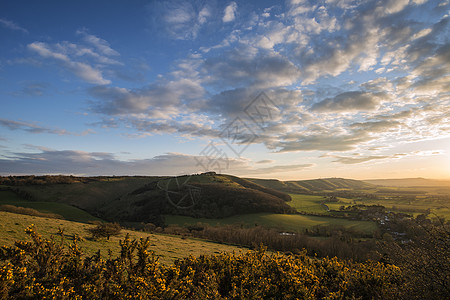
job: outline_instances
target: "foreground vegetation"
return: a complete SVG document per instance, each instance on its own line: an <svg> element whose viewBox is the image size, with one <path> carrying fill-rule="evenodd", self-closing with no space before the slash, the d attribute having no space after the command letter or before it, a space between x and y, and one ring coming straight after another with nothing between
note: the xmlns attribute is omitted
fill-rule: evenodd
<svg viewBox="0 0 450 300"><path fill-rule="evenodd" d="M318 260L309 258L305 252L295 256L289 256L278 254L268 254L262 249L241 254L203 255L197 258L192 256L176 261L173 265L167 266L159 264L157 258L149 251L151 239L131 240L128 236L120 242L121 249L120 255L103 260L99 254L83 258L82 252L75 239L69 247L64 247L64 243L58 241L44 239L34 231L34 227L28 227L27 232L32 238L31 242L18 241L14 247L3 247L0 254L1 265L0 272L0 294L2 298L26 299L32 298L73 299L239 299L272 298L323 299L356 298L399 299L405 284L401 270L393 265L372 262L362 263L354 263L334 258Z"/></svg>
<svg viewBox="0 0 450 300"><path fill-rule="evenodd" d="M192 206L170 198L178 207L167 202L169 191L182 196L186 186L179 186L175 179L164 177L110 177L88 178L64 176L22 177L2 178L4 186L0 186L0 209L9 212L0 212L0 245L5 245L0 252L0 298L32 299L37 298L74 299L78 298L205 299L279 298L323 299L445 299L450 293L450 223L434 214L446 212L449 194L441 188L378 187L341 179L332 179L293 183L283 190L291 195L274 190L274 186L287 183L273 181L258 183L227 175L202 174L189 177L191 187L200 189L203 198L196 198ZM125 231L117 224L97 223L97 226L63 220L68 219L90 222L99 218L121 222L148 232ZM246 253L229 253L243 249L224 244L242 245L256 250L262 243L272 251L282 251L283 254L266 253L263 249ZM45 237L38 236L32 227L26 230L33 240L27 243L24 229L30 224L36 224ZM296 186L304 190L303 195L292 191ZM195 237L218 242L206 242ZM273 185L262 187L261 183Z"/></svg>
<svg viewBox="0 0 450 300"><path fill-rule="evenodd" d="M0 251L0 298L5 299L446 299L449 293L449 232L445 224L437 225L421 220L416 228L423 231L405 248L388 243L396 249L382 248L388 251L383 261L367 261L358 263L348 260L327 257L322 259L307 256L305 251L292 255L267 253L262 246L257 250L244 253L223 253L211 255L190 256L177 260L171 265L160 264L151 249L152 237L133 240L128 235L120 242L120 254L103 259L99 252L92 255L85 255L76 238L67 246L63 239L47 239L40 236L31 225L26 230L32 241L17 241L14 246L3 246Z"/></svg>
<svg viewBox="0 0 450 300"><path fill-rule="evenodd" d="M120 251L119 241L124 239L127 234L133 239L137 239L151 237L150 250L154 252L159 261L164 264L172 264L174 260L182 258L188 255L212 254L222 252L241 251L242 248L234 246L206 241L204 240L164 234L153 234L149 233L123 229L118 236L111 236L109 242L106 238L92 239L92 233L88 230L96 225L34 216L22 215L5 212L0 212L0 246L13 246L16 240L25 240L27 237L25 230L30 224L34 224L42 234L43 238L50 239L58 239L60 229L63 231L66 247L77 237L79 246L83 248L84 255L93 256L100 248L102 258L107 258L110 252L113 256L119 255Z"/></svg>

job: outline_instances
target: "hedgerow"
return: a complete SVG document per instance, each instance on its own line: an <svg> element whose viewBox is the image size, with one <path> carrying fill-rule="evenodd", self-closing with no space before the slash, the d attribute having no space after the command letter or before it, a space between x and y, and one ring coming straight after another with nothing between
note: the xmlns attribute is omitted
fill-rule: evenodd
<svg viewBox="0 0 450 300"><path fill-rule="evenodd" d="M79 247L76 238L67 247L64 240L44 239L31 226L26 229L32 241L20 241L11 247L2 247L0 253L0 299L7 299L400 299L404 282L401 270L394 265L372 262L359 263L335 258L327 258L319 259L307 256L305 251L294 256L267 252L262 246L259 250L243 253L225 253L196 257L190 256L180 260L169 266L161 264L150 249L150 239L131 240L128 236L120 242L121 252L117 257L102 258L99 252L92 256L86 256Z"/></svg>

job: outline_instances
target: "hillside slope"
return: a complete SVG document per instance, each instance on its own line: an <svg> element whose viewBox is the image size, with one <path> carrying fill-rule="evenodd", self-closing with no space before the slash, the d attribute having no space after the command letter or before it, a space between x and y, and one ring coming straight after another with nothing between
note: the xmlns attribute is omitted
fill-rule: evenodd
<svg viewBox="0 0 450 300"><path fill-rule="evenodd" d="M284 202L291 200L290 196L284 193L235 176L210 173L172 177L108 177L82 178L67 176L58 176L3 178L2 184L11 184L8 188L29 201L61 203L76 207L88 212L94 216L109 221L154 223L161 226L164 222L162 215L171 214L195 217L220 218L238 214L262 212L284 213L295 211Z"/></svg>
<svg viewBox="0 0 450 300"><path fill-rule="evenodd" d="M211 173L204 173L199 175L172 177L152 182L132 192L117 198L98 209L98 213L106 219L139 222L151 222L157 224L163 222L161 215L177 215L208 218L222 218L240 214L262 212L286 213L295 211L284 202L290 200L290 196L282 192L267 188L234 176Z"/></svg>
<svg viewBox="0 0 450 300"><path fill-rule="evenodd" d="M249 178L248 180L263 186L285 192L290 193L296 193L300 194L318 192L328 191L345 190L356 190L373 189L376 185L363 181L350 179L340 178L329 178L308 180L290 181L281 181L274 179L259 179Z"/></svg>
<svg viewBox="0 0 450 300"><path fill-rule="evenodd" d="M150 237L151 246L149 250L154 252L163 264L171 264L177 259L183 258L189 255L199 256L200 255L234 251L239 252L242 248L234 246L216 243L198 239L183 238L179 236L170 236L162 234L153 233L153 234L142 232L123 229L119 236L112 236L109 241L105 239L94 240L90 239L90 234L85 230L95 225L62 220L58 220L25 215L21 215L7 212L0 212L0 246L12 246L17 240L27 240L31 239L25 234L25 229L33 223L37 232L47 239L52 237L59 242L59 237L57 234L60 229L64 230L64 235L66 244L71 244L74 234L79 237L78 245L83 249L83 254L92 255L101 249L101 255L107 259L109 250L113 256L117 256L120 252L119 240L123 240L128 233L131 239L137 239Z"/></svg>

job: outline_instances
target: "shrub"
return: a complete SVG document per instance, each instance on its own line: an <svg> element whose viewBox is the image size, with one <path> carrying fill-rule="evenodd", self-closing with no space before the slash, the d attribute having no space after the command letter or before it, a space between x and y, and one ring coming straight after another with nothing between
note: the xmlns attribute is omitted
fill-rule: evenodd
<svg viewBox="0 0 450 300"><path fill-rule="evenodd" d="M289 256L276 253L267 253L264 248L244 253L226 253L196 257L191 256L177 261L171 266L159 265L157 257L149 250L150 244L149 239L131 240L128 236L120 242L121 251L118 257L105 260L101 259L100 252L92 256L84 256L75 239L67 249L62 242L44 239L35 232L32 226L25 231L32 237L32 242L18 242L12 247L2 247L0 251L0 298L5 299L250 299L400 299L403 285L401 270L397 266L373 262L359 263L333 258L316 259L307 257L306 250L295 256Z"/></svg>
<svg viewBox="0 0 450 300"><path fill-rule="evenodd" d="M0 211L10 212L13 213L27 215L42 217L48 218L63 219L65 219L61 215L53 213L44 213L32 208L18 207L19 206L10 205L4 204L6 205L0 205Z"/></svg>
<svg viewBox="0 0 450 300"><path fill-rule="evenodd" d="M102 237L106 237L108 241L110 237L111 236L115 236L119 235L122 229L120 225L116 223L98 223L97 226L92 228L86 229L88 231L92 234L92 238L95 239Z"/></svg>

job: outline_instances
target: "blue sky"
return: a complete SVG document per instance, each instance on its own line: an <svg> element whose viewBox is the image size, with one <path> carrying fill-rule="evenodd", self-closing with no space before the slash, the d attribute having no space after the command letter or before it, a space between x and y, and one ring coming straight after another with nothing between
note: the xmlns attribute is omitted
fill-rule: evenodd
<svg viewBox="0 0 450 300"><path fill-rule="evenodd" d="M248 177L299 179L323 177L342 177L359 179L413 177L450 178L450 62L449 1L417 0L368 1L336 0L314 1L301 0L281 1L18 1L0 1L0 175L20 174L133 175L175 175L213 170Z"/></svg>

